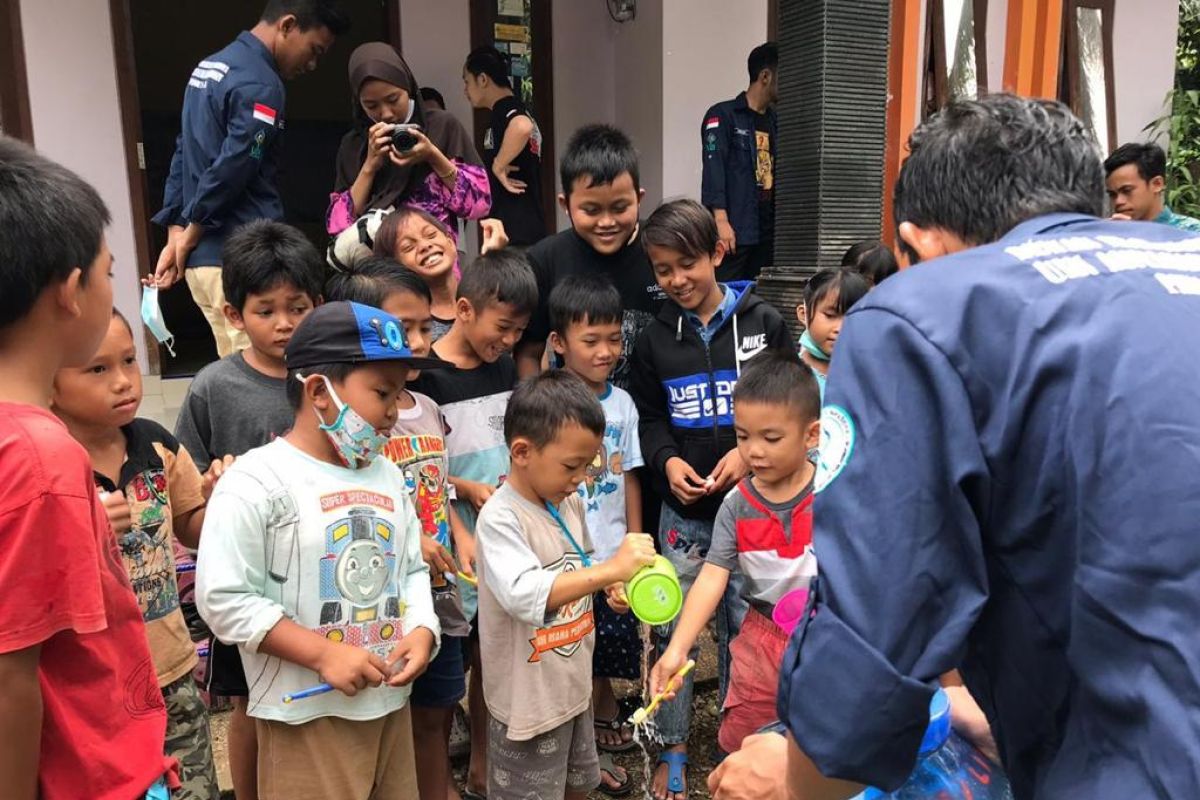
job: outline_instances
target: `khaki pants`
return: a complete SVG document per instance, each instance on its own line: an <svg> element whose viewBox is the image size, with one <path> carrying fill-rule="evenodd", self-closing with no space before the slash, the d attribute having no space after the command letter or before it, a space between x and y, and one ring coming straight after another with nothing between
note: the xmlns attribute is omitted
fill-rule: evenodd
<svg viewBox="0 0 1200 800"><path fill-rule="evenodd" d="M418 800L410 706L406 707L377 720L358 721L325 716L299 725L259 719L255 720L258 744L258 789L261 800Z"/></svg>
<svg viewBox="0 0 1200 800"><path fill-rule="evenodd" d="M244 332L237 330L226 318L223 311L225 300L222 283L222 271L220 267L190 267L185 270L185 277L192 296L212 329L218 354L222 358L233 353L242 351L249 346L249 341Z"/></svg>

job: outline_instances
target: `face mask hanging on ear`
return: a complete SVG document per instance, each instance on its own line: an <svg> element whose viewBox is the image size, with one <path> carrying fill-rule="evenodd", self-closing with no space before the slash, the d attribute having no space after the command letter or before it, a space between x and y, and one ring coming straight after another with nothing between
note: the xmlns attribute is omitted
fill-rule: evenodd
<svg viewBox="0 0 1200 800"><path fill-rule="evenodd" d="M416 101L410 96L408 106L408 112L406 117L404 123L409 123L413 118L415 114L416 108Z"/></svg>
<svg viewBox="0 0 1200 800"><path fill-rule="evenodd" d="M329 439L343 464L350 469L357 469L368 466L383 452L390 440L389 435L380 432L357 412L344 403L337 394L328 379L323 376L317 376L324 382L328 392L339 413L332 423L326 424L321 421L319 426ZM310 378L297 374L296 379L304 383Z"/></svg>
<svg viewBox="0 0 1200 800"><path fill-rule="evenodd" d="M157 286L144 286L141 305L141 316L144 323L156 340L167 348L171 356L175 357L173 346L174 337L167 328L159 305L158 296L159 291Z"/></svg>

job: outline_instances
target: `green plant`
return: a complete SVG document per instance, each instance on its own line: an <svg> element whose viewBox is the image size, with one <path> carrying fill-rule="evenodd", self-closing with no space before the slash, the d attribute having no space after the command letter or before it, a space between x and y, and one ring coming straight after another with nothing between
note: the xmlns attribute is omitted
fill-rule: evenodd
<svg viewBox="0 0 1200 800"><path fill-rule="evenodd" d="M1200 90L1176 88L1169 93L1164 104L1172 111L1152 122L1145 128L1155 140L1167 135L1169 142L1166 169L1166 204L1178 213L1200 217Z"/></svg>
<svg viewBox="0 0 1200 800"><path fill-rule="evenodd" d="M1178 213L1200 217L1200 0L1182 0L1180 4L1179 29L1177 43L1175 88L1168 94L1164 106L1171 111L1147 125L1145 129L1155 140L1165 135L1168 139L1166 180L1167 184L1166 203Z"/></svg>

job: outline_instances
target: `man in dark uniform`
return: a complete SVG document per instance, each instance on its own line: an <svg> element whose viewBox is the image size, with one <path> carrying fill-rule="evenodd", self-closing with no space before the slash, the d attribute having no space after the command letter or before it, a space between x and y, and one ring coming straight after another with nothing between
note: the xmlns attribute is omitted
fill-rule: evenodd
<svg viewBox="0 0 1200 800"><path fill-rule="evenodd" d="M183 100L182 124L165 189L163 207L153 221L168 228L168 241L158 259L154 279L159 287L165 288L185 276L193 297L211 326L220 358L245 348L249 341L225 317L221 270L223 242L238 225L259 219L282 220L284 212L276 181L279 152L278 140L284 128L285 81L313 70L336 36L348 30L349 20L332 0L269 0L258 23L223 49L201 60L189 77Z"/></svg>
<svg viewBox="0 0 1200 800"><path fill-rule="evenodd" d="M721 282L756 279L762 268L770 263L773 255L775 158L777 147L777 121L774 106L778 96L777 47L774 42L767 42L753 49L748 57L749 87L735 98L714 105L704 115L701 132L703 155L701 202L713 212L721 239L726 245L726 255L716 272Z"/></svg>
<svg viewBox="0 0 1200 800"><path fill-rule="evenodd" d="M847 315L829 378L817 476L814 543L820 562L814 611L794 635L781 672L779 710L792 736L788 782L793 798L848 798L857 787L821 774L893 790L911 773L938 676L957 667L983 708L1017 799L1200 798L1200 485L1200 239L1163 225L1103 220L1105 187L1100 155L1085 126L1058 103L1001 95L951 105L916 130L894 194L901 248L916 265L876 289ZM735 763L718 780L751 774ZM740 796L731 781L716 798Z"/></svg>

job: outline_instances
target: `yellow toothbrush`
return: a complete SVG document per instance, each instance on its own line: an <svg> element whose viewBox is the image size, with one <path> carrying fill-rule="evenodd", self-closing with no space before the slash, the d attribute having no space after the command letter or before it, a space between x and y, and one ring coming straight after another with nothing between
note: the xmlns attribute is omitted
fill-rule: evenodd
<svg viewBox="0 0 1200 800"><path fill-rule="evenodd" d="M651 700L648 706L636 710L629 719L629 723L635 726L643 724L657 709L667 693L676 681L680 681L693 670L696 664L695 660L688 660L682 668L669 679L665 688Z"/></svg>

